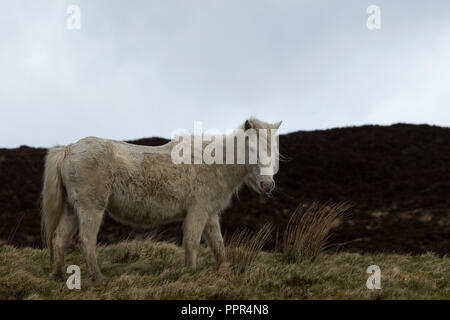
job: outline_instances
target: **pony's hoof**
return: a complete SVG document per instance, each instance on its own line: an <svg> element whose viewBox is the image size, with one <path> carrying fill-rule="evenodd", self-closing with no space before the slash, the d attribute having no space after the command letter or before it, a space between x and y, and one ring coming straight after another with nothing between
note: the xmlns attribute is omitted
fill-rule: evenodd
<svg viewBox="0 0 450 320"><path fill-rule="evenodd" d="M66 281L66 280L62 272L53 272L50 274L50 278L56 281Z"/></svg>
<svg viewBox="0 0 450 320"><path fill-rule="evenodd" d="M195 271L197 268L197 264L189 263L185 263L184 269L188 271Z"/></svg>
<svg viewBox="0 0 450 320"><path fill-rule="evenodd" d="M101 287L105 285L105 280L103 276L101 275L96 275L98 276L91 277L91 280L94 286L97 287Z"/></svg>

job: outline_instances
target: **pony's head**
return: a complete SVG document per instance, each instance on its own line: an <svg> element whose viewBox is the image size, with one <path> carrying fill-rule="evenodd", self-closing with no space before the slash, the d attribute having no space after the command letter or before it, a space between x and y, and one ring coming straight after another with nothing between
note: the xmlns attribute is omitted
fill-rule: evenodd
<svg viewBox="0 0 450 320"><path fill-rule="evenodd" d="M277 132L282 122L272 124L251 118L245 122L242 128L247 137L246 142L248 153L246 164L248 171L245 183L258 193L262 193L270 195L275 187L275 183L274 176L278 170L279 157L278 138Z"/></svg>

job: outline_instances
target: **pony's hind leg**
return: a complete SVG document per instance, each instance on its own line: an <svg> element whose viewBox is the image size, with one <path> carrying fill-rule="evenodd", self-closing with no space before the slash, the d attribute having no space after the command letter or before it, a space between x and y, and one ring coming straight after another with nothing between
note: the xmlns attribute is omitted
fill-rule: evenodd
<svg viewBox="0 0 450 320"><path fill-rule="evenodd" d="M72 210L68 208L67 203L64 208L63 212L58 225L55 231L55 235L53 239L53 256L52 277L55 279L64 280L64 265L65 253L69 245L70 245L77 230L77 219Z"/></svg>
<svg viewBox="0 0 450 320"><path fill-rule="evenodd" d="M97 236L104 214L104 210L87 210L79 208L77 210L79 221L79 236L82 249L86 262L87 272L92 281L97 285L102 284L104 278L103 277L97 262L96 249Z"/></svg>
<svg viewBox="0 0 450 320"><path fill-rule="evenodd" d="M223 268L227 266L225 252L224 244L222 235L220 229L219 218L217 214L215 214L208 218L203 233L204 238L208 244L208 245L213 252L217 262L220 268Z"/></svg>

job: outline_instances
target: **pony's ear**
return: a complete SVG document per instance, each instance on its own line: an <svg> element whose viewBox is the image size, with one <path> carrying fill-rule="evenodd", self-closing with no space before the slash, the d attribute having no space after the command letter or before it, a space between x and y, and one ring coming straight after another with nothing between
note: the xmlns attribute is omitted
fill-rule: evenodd
<svg viewBox="0 0 450 320"><path fill-rule="evenodd" d="M254 123L253 123L252 119L249 119L245 121L244 127L244 131L246 131L250 129L254 129L255 127Z"/></svg>
<svg viewBox="0 0 450 320"><path fill-rule="evenodd" d="M273 125L275 129L279 129L280 125L281 127L282 121L280 121L278 122L273 124Z"/></svg>

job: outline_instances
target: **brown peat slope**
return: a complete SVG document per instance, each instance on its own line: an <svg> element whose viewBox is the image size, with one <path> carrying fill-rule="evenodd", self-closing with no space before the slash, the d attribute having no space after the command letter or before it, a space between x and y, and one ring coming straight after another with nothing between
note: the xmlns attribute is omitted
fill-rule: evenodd
<svg viewBox="0 0 450 320"><path fill-rule="evenodd" d="M420 254L430 251L443 255L450 253L450 129L425 125L398 124L390 126L370 126L339 128L328 130L307 132L301 131L280 136L280 152L290 160L280 163L280 172L276 175L277 188L272 198L266 199L245 188L239 194L239 199L234 199L233 204L222 216L223 233L230 235L235 231L244 227L254 231L270 221L278 230L283 230L291 213L299 203L322 202L349 202L352 206L352 215L336 224L330 241L333 248L353 252L388 252ZM39 203L44 157L47 150L22 146L16 149L0 149L0 244L41 247L39 225ZM150 231L137 230L117 224L106 216L99 238L100 243L114 243L127 238L140 238ZM174 238L179 241L181 233L179 223L156 228L166 238ZM146 145L158 145L168 141L160 138L140 139L132 143ZM268 247L275 246L273 240Z"/></svg>

